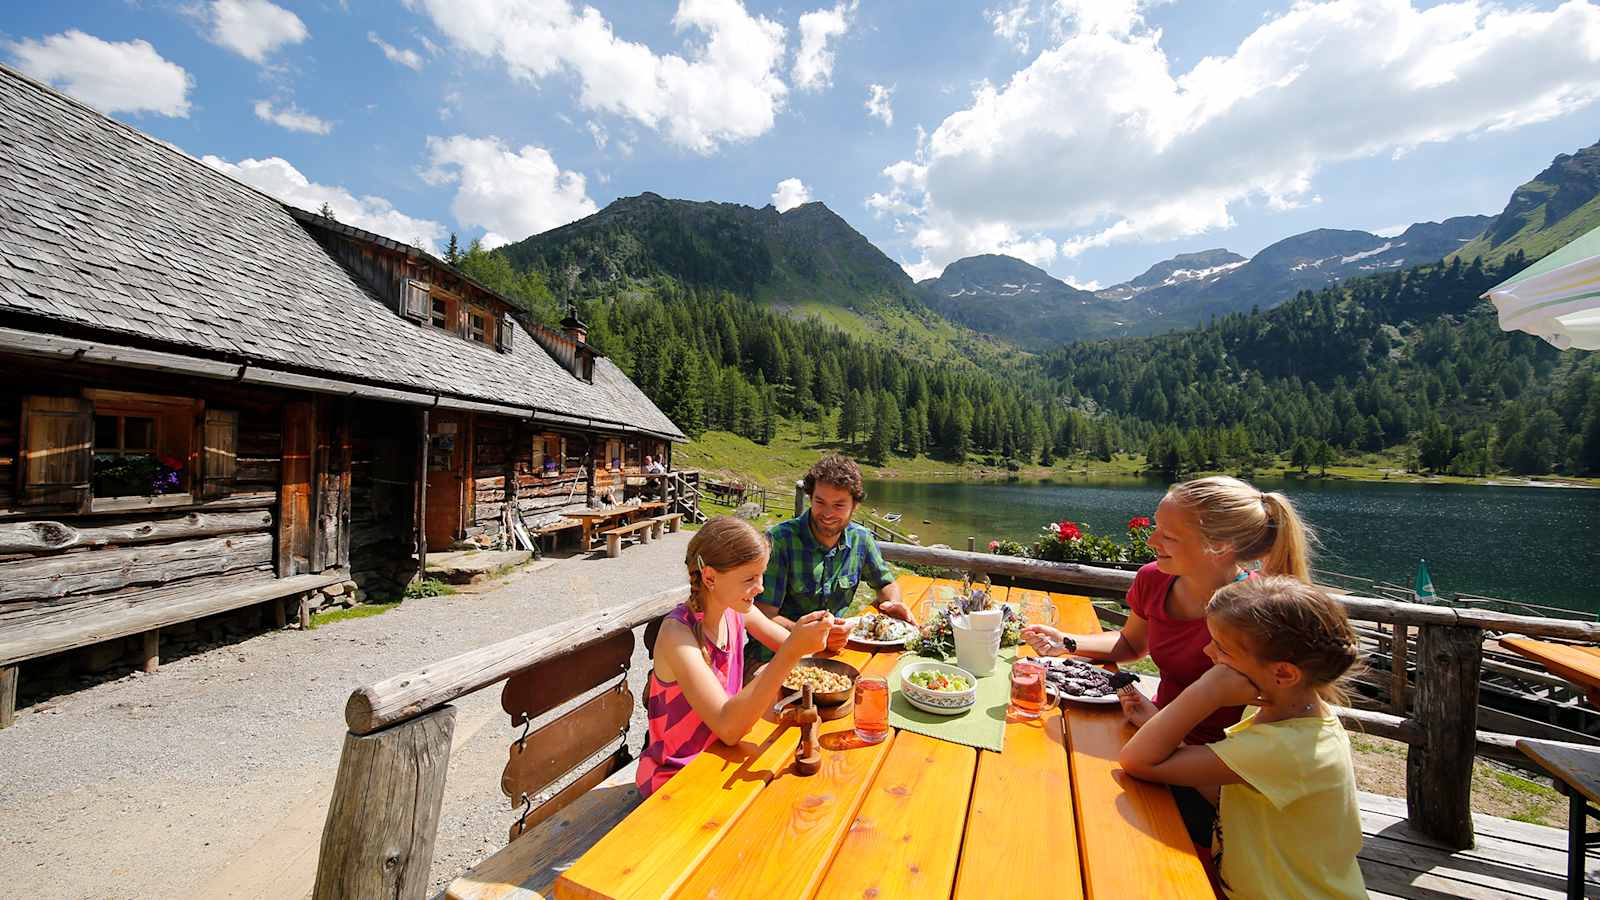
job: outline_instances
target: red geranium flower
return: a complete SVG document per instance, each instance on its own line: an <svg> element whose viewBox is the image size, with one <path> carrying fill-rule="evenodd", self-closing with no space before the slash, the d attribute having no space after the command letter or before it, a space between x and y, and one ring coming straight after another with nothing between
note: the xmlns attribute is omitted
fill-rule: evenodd
<svg viewBox="0 0 1600 900"><path fill-rule="evenodd" d="M1081 539L1082 534L1078 527L1073 523L1064 521L1057 524L1057 531L1059 539L1063 541L1075 541Z"/></svg>
<svg viewBox="0 0 1600 900"><path fill-rule="evenodd" d="M181 470L183 467L183 462L177 458L169 455L161 455L158 459L161 464L172 470Z"/></svg>
<svg viewBox="0 0 1600 900"><path fill-rule="evenodd" d="M999 540L991 540L988 545L988 548L991 553L997 551L999 548Z"/></svg>
<svg viewBox="0 0 1600 900"><path fill-rule="evenodd" d="M1151 518L1144 516L1137 516L1129 520L1128 526L1130 530L1148 527L1151 525Z"/></svg>

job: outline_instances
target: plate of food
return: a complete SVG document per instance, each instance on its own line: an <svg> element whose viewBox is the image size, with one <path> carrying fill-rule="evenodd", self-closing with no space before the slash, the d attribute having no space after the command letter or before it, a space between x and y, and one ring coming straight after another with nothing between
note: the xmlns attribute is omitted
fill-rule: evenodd
<svg viewBox="0 0 1600 900"><path fill-rule="evenodd" d="M1137 681L1137 676L1130 673L1114 672L1081 660L1065 657L1033 657L1046 667L1046 691L1052 700L1063 699L1088 704L1115 705L1119 703L1117 692L1123 687Z"/></svg>
<svg viewBox="0 0 1600 900"><path fill-rule="evenodd" d="M919 633L915 625L892 617L876 613L868 613L856 619L850 635L851 641L864 646L879 648L900 648Z"/></svg>
<svg viewBox="0 0 1600 900"><path fill-rule="evenodd" d="M970 673L958 667L938 662L917 662L905 666L900 673L900 693L914 708L934 714L950 716L963 714L974 707L976 700L976 678Z"/></svg>

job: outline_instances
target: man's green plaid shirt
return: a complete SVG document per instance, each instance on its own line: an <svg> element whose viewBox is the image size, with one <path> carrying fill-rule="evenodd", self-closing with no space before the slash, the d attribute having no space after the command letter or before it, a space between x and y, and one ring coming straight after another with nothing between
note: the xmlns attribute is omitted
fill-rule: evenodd
<svg viewBox="0 0 1600 900"><path fill-rule="evenodd" d="M794 620L810 612L825 609L839 614L853 599L858 583L864 581L878 589L894 582L894 576L870 531L861 525L850 522L836 546L826 550L819 545L811 529L811 513L808 509L801 516L775 524L768 532L772 547L764 578L763 592L757 602L777 607L779 615Z"/></svg>

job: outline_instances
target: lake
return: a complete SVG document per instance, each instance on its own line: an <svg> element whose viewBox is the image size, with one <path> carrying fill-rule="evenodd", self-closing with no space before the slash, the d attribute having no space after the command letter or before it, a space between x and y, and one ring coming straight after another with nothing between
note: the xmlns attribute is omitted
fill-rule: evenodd
<svg viewBox="0 0 1600 900"><path fill-rule="evenodd" d="M1600 490L1526 487L1255 479L1257 487L1286 493L1320 534L1323 546L1314 564L1319 568L1404 585L1413 584L1418 558L1426 558L1437 589L1600 613ZM1132 479L1104 480L1076 479L1044 482L915 482L869 479L864 507L904 514L896 530L917 534L923 544L943 543L964 550L967 536L976 537L980 551L993 538L1009 538L1031 544L1044 523L1065 520L1087 524L1090 530L1122 537L1132 515L1151 515L1166 489L1161 481Z"/></svg>

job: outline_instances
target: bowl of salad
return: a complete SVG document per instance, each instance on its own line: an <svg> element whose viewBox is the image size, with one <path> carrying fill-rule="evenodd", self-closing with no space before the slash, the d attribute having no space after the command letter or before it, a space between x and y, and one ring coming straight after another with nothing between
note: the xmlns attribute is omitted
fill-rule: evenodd
<svg viewBox="0 0 1600 900"><path fill-rule="evenodd" d="M906 665L900 672L900 690L906 700L919 710L941 715L956 715L966 712L975 705L977 679L969 672L956 666L938 662L924 661Z"/></svg>

